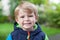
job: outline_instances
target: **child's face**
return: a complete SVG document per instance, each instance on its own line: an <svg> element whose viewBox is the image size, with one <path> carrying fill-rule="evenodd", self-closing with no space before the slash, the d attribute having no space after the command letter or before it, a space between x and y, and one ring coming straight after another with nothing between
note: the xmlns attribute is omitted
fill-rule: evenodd
<svg viewBox="0 0 60 40"><path fill-rule="evenodd" d="M31 13L23 11L19 11L19 13L16 20L19 25L20 25L23 30L25 30L33 28L34 24L35 24L36 20L35 14L33 12Z"/></svg>

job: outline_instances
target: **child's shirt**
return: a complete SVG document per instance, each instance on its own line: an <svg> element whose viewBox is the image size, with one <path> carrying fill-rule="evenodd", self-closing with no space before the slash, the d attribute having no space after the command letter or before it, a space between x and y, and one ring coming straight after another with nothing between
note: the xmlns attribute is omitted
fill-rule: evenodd
<svg viewBox="0 0 60 40"><path fill-rule="evenodd" d="M36 30L28 32L23 30L20 28L16 26L16 22L14 26L14 31L10 34L8 36L6 40L48 40L48 39L47 35L43 33L38 23L37 22L34 28Z"/></svg>
<svg viewBox="0 0 60 40"><path fill-rule="evenodd" d="M6 40L12 40L12 38L11 34L9 34ZM45 40L49 40L46 34L45 39Z"/></svg>

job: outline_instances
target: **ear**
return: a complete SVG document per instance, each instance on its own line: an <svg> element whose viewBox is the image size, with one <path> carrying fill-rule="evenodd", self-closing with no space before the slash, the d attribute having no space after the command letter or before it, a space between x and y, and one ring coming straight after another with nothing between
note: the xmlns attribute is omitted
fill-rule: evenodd
<svg viewBox="0 0 60 40"><path fill-rule="evenodd" d="M15 21L18 23L18 19L16 17Z"/></svg>

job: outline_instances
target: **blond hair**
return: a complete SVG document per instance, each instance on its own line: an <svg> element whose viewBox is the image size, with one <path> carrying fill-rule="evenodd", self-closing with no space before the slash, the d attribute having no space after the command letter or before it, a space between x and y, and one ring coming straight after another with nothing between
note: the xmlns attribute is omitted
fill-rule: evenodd
<svg viewBox="0 0 60 40"><path fill-rule="evenodd" d="M16 19L18 14L19 14L19 10L23 10L21 9L25 10L28 10L30 12L34 12L35 16L38 17L37 13L38 13L37 7L33 4L29 2L25 1L22 1L16 8L14 12L15 16L15 20Z"/></svg>

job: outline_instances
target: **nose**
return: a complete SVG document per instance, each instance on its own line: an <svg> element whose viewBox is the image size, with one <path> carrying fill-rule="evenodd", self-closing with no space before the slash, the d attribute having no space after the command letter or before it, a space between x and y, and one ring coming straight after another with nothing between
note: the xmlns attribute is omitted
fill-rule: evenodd
<svg viewBox="0 0 60 40"><path fill-rule="evenodd" d="M28 21L30 19L26 16L24 20Z"/></svg>

